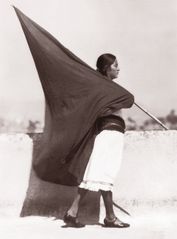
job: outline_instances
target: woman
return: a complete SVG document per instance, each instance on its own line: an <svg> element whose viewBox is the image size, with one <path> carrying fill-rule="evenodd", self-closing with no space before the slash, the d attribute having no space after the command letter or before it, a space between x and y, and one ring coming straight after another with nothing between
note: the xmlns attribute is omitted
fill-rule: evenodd
<svg viewBox="0 0 177 239"><path fill-rule="evenodd" d="M113 184L120 166L121 162L123 145L125 125L124 120L117 114L121 112L113 112L108 112L97 120L97 134L94 145L93 150L86 168L84 176L82 181L78 188L78 192L71 206L64 216L64 221L68 226L75 227L82 227L85 225L78 221L77 217L80 204L86 194L88 190L93 191L100 191L103 198L104 203L106 212L106 216L104 220L104 225L107 227L115 227L120 228L129 227L130 225L121 221L121 220L117 218L113 209L113 195L112 197ZM117 60L115 56L107 53L100 56L97 61L97 69L102 75L106 76L108 80L116 79L120 71Z"/></svg>

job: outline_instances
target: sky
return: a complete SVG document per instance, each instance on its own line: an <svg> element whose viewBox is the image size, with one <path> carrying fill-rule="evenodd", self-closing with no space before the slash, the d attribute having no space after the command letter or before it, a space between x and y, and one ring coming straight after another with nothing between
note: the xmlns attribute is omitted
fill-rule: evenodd
<svg viewBox="0 0 177 239"><path fill-rule="evenodd" d="M94 68L97 57L102 53L109 52L117 56L120 69L120 73L117 82L130 91L135 97L135 101L156 116L162 116L168 114L171 109L177 110L177 10L177 0L68 0L16 0L12 1L0 0L0 109L1 107L0 117L11 119L22 119L28 118L41 120L44 116L44 97L40 83L28 46L19 22L11 5L14 5L57 38L61 43ZM143 119L146 115L135 108L125 111L125 115L129 115L136 119Z"/></svg>

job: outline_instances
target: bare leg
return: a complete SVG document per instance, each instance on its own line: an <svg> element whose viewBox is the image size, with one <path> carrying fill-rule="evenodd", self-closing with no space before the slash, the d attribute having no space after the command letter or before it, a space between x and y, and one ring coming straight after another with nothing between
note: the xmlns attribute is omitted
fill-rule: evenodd
<svg viewBox="0 0 177 239"><path fill-rule="evenodd" d="M121 220L117 218L115 214L113 209L113 205L112 192L110 191L105 191L101 190L101 192L104 202L106 213L106 218L104 219L104 223L106 227L114 227L121 228L128 227L131 226L127 223L122 222Z"/></svg>
<svg viewBox="0 0 177 239"><path fill-rule="evenodd" d="M84 198L86 194L86 193L89 191L81 188L78 188L78 192L72 204L67 213L69 213L67 214L73 217L77 217L78 212L80 204Z"/></svg>
<svg viewBox="0 0 177 239"><path fill-rule="evenodd" d="M104 203L106 212L106 218L110 220L113 220L115 218L115 214L113 209L113 205L112 192L110 191L105 191L101 190L101 194L103 198Z"/></svg>

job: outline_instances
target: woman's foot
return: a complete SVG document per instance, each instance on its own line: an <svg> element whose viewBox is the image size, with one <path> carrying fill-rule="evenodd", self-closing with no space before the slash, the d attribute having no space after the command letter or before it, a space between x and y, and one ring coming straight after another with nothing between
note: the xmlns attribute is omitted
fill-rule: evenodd
<svg viewBox="0 0 177 239"><path fill-rule="evenodd" d="M125 223L121 221L116 217L114 219L110 220L106 218L104 220L104 225L105 227L120 228L126 228L130 226L130 224L126 223Z"/></svg>
<svg viewBox="0 0 177 239"><path fill-rule="evenodd" d="M70 227L80 228L85 226L85 225L79 222L77 217L74 217L70 215L67 213L65 214L63 219L67 226Z"/></svg>

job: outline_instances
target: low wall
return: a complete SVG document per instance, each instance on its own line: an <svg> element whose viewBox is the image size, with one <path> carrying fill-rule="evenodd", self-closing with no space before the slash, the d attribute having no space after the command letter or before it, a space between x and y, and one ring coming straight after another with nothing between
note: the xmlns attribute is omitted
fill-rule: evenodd
<svg viewBox="0 0 177 239"><path fill-rule="evenodd" d="M31 166L33 145L33 141L27 135L23 134L0 134L0 216L18 216L21 210L28 186Z"/></svg>
<svg viewBox="0 0 177 239"><path fill-rule="evenodd" d="M135 132L127 132L125 142L124 156L122 166L116 181L114 189L114 200L129 209L133 213L140 214L152 212L157 213L158 208L166 213L171 212L175 212L174 209L177 205L177 190L176 186L177 178L177 131L157 131Z"/></svg>
<svg viewBox="0 0 177 239"><path fill-rule="evenodd" d="M122 167L115 183L114 192L114 200L122 206L129 207L132 211L136 208L140 212L144 208L162 206L164 207L173 206L177 203L177 191L175 183L177 180L177 131L156 131L138 132L128 131L125 137L125 144ZM31 165L33 153L37 148L41 135L37 134L32 137L22 134L7 135L3 134L0 137L0 186L1 190L0 201L0 216L18 216L21 210L21 216L34 215L54 216L61 218L66 209L68 208L76 192L76 188L72 187L67 187L41 181L31 169ZM83 204L81 210L81 217L88 216L92 216L96 222L99 216L99 194L95 193L89 193L87 198Z"/></svg>

